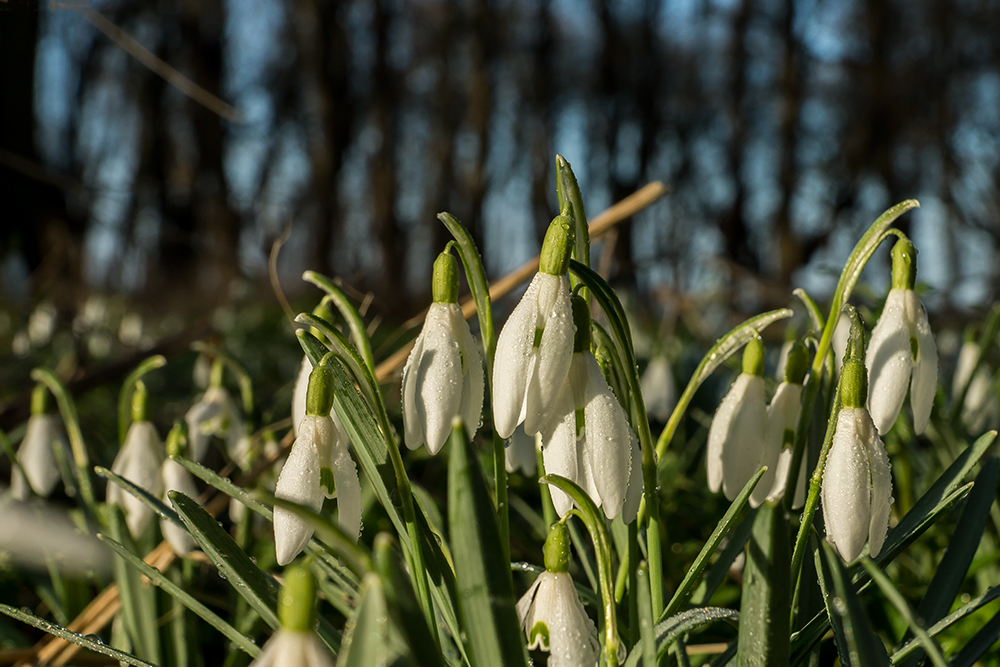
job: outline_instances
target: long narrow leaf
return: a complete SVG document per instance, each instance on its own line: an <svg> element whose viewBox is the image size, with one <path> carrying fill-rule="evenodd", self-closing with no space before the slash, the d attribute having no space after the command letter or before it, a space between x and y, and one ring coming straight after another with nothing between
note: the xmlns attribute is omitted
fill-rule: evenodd
<svg viewBox="0 0 1000 667"><path fill-rule="evenodd" d="M995 586L982 595L978 596L936 623L927 629L927 634L932 637L945 630L955 623L965 618L979 609L1000 597L1000 586ZM915 651L919 650L920 642L913 639L895 652L891 657L893 664L898 664Z"/></svg>
<svg viewBox="0 0 1000 667"><path fill-rule="evenodd" d="M156 663L160 662L160 646L157 619L155 589L144 585L138 573L115 559L114 568L116 581L119 587L124 623L134 649L143 658ZM112 505L108 514L112 535L129 550L135 553L136 547L120 508Z"/></svg>
<svg viewBox="0 0 1000 667"><path fill-rule="evenodd" d="M270 521L272 517L272 510L255 499L251 494L228 479L207 468L193 461L180 456L173 456L174 460L194 475L214 488L235 499L256 513Z"/></svg>
<svg viewBox="0 0 1000 667"><path fill-rule="evenodd" d="M501 545L494 507L477 459L460 420L455 420L449 442L450 452L448 478L448 511L452 553L455 561L459 609L472 663L478 667L527 666L525 641L514 610L514 595L509 566L503 559L504 550Z"/></svg>
<svg viewBox="0 0 1000 667"><path fill-rule="evenodd" d="M791 554L789 528L781 508L765 502L758 510L754 524L752 537L747 550L741 601L737 664L748 666L787 664L789 657L789 626L791 598L789 580Z"/></svg>
<svg viewBox="0 0 1000 667"><path fill-rule="evenodd" d="M0 603L0 612L6 615L66 641L82 646L95 652L112 658L136 667L155 667L157 666L128 653L109 647L102 642L69 630L25 611Z"/></svg>
<svg viewBox="0 0 1000 667"><path fill-rule="evenodd" d="M348 297L335 283L325 276L313 271L304 271L302 279L315 285L325 291L346 321L351 332L352 337L365 363L373 374L375 369L371 344L363 318Z"/></svg>
<svg viewBox="0 0 1000 667"><path fill-rule="evenodd" d="M495 346L495 341L489 285L478 249L464 225L450 214L442 211L437 217L445 226L455 239L474 301L476 306L486 361L487 371L491 377Z"/></svg>
<svg viewBox="0 0 1000 667"><path fill-rule="evenodd" d="M154 511L159 518L171 521L179 526L184 527L183 523L173 510L151 494L145 489L101 466L95 466L94 470L97 475L110 481L121 487L126 491L134 496Z"/></svg>
<svg viewBox="0 0 1000 667"><path fill-rule="evenodd" d="M337 663L338 667L377 667L381 665L392 664L388 658L389 622L385 597L379 577L373 573L369 573L363 578L359 594L359 600L356 612L349 621L344 634L339 658Z"/></svg>
<svg viewBox="0 0 1000 667"><path fill-rule="evenodd" d="M1000 638L1000 612L997 612L963 648L951 661L951 667L973 667Z"/></svg>
<svg viewBox="0 0 1000 667"><path fill-rule="evenodd" d="M735 610L716 607L699 607L675 615L656 625L655 632L658 658L664 656L670 647L681 637L715 621L724 620L734 625L738 623L740 616ZM637 647L628 657L623 667L637 667L643 658L644 650ZM732 654L735 655L736 645L733 641ZM726 664L727 660L719 664Z"/></svg>
<svg viewBox="0 0 1000 667"><path fill-rule="evenodd" d="M104 535L97 535L100 539L113 549L120 558L167 592L171 596L215 628L241 649L253 657L257 657L261 650L256 644L177 585L157 569L151 566L116 541Z"/></svg>

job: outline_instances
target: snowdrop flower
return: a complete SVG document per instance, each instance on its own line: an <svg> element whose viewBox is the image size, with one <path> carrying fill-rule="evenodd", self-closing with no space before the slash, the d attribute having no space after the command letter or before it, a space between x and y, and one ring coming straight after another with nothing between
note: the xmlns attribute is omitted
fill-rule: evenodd
<svg viewBox="0 0 1000 667"><path fill-rule="evenodd" d="M869 374L869 410L880 435L885 434L893 425L900 411L909 385L914 431L918 434L923 433L929 420L937 382L937 351L925 311L913 289L915 274L915 249L908 240L901 239L892 248L892 288L888 295L881 315L873 331L867 352L866 363Z"/></svg>
<svg viewBox="0 0 1000 667"><path fill-rule="evenodd" d="M299 423L296 440L279 475L275 490L276 497L300 504L318 511L322 508L324 497L338 499L339 524L346 534L357 540L361 527L361 506L360 485L356 466L347 449L346 439L340 438L333 420L330 416L333 400L331 370L322 364L312 370L308 386L306 414ZM280 566L291 562L302 550L313 534L313 529L295 514L276 506L273 517L277 560Z"/></svg>
<svg viewBox="0 0 1000 667"><path fill-rule="evenodd" d="M511 436L505 447L505 466L508 473L512 473L519 469L528 477L535 476L537 469L536 443L537 435L529 436L524 433L523 427L518 427Z"/></svg>
<svg viewBox="0 0 1000 667"><path fill-rule="evenodd" d="M47 497L53 490L60 477L60 472L54 448L60 448L66 461L70 461L72 455L61 427L61 421L58 415L47 413L49 394L44 385L39 384L35 388L32 396L31 413L26 426L25 434L17 453L17 458L24 472L15 465L11 480L11 491L14 498L23 501L29 498L32 490L42 497Z"/></svg>
<svg viewBox="0 0 1000 667"><path fill-rule="evenodd" d="M163 462L161 473L163 488L163 498L168 506L170 505L167 494L172 491L178 491L192 498L197 498L198 492L191 473L172 457L186 454L186 429L183 422L178 422L168 434L166 448L168 456ZM160 518L161 532L177 555L184 556L195 548L196 542L184 528L165 518Z"/></svg>
<svg viewBox="0 0 1000 667"><path fill-rule="evenodd" d="M259 656L249 667L334 667L335 663L328 650L314 631L316 620L315 612L316 586L314 578L307 570L296 567L286 571L279 599L279 619L282 627L268 640Z"/></svg>
<svg viewBox="0 0 1000 667"><path fill-rule="evenodd" d="M762 376L765 348L759 337L754 337L748 342L744 351L741 373L721 403L710 426L707 449L707 473L709 488L714 493L721 488L727 499L733 500L756 472L765 464L771 470L776 463L779 452L767 447L765 440L767 425L764 385ZM767 496L765 491L763 496L755 494L757 502L751 497L751 506L756 507Z"/></svg>
<svg viewBox="0 0 1000 667"><path fill-rule="evenodd" d="M824 520L828 539L846 561L850 562L860 555L867 540L872 558L880 552L888 529L892 489L889 459L871 417L865 406L867 398L865 370L861 362L863 344L859 328L856 344L848 346L848 355L842 370L841 391L843 406L838 416L836 429L825 465L821 493Z"/></svg>
<svg viewBox="0 0 1000 667"><path fill-rule="evenodd" d="M596 628L586 612L575 590L571 576L568 572L569 540L567 528L561 522L553 525L544 547L546 571L541 573L516 606L516 613L527 640L529 649L549 652L548 664L552 667L597 667L600 649Z"/></svg>
<svg viewBox="0 0 1000 667"><path fill-rule="evenodd" d="M833 333L831 343L834 353L834 372L839 375L844 360L851 327L851 320L846 310L842 310L839 317Z"/></svg>
<svg viewBox="0 0 1000 667"><path fill-rule="evenodd" d="M980 353L980 347L975 341L967 340L962 344L953 378L952 391L953 400L957 400L964 387L968 385L962 409L962 421L972 433L980 433L996 420L998 410L996 400L992 395L992 383L990 373L985 363L973 372Z"/></svg>
<svg viewBox="0 0 1000 667"><path fill-rule="evenodd" d="M792 456L798 420L801 412L801 400L803 380L808 367L808 354L805 345L797 343L788 352L784 369L784 380L778 386L767 410L766 455L770 458L775 451L779 452L776 465L766 472L751 497L751 502L760 503L762 489L768 502L777 503L784 495ZM806 456L803 455L792 506L795 510L803 505L805 496Z"/></svg>
<svg viewBox="0 0 1000 667"><path fill-rule="evenodd" d="M626 524L634 520L637 513L642 484L640 453L636 438L621 406L612 392L596 360L590 350L590 318L587 302L579 296L573 296L572 310L576 331L570 369L552 416L541 429L542 453L546 472L563 476L578 484L604 511L609 520L621 514ZM568 494L553 487L551 493L554 506L561 517L574 506Z"/></svg>
<svg viewBox="0 0 1000 667"><path fill-rule="evenodd" d="M160 471L163 460L163 446L154 426L148 419L147 394L144 383L137 382L132 404L132 422L126 434L125 440L112 466L112 472L144 489L156 498L163 495L163 482ZM133 537L139 537L153 515L153 510L140 500L113 482L109 482L107 493L107 503L122 507L126 513L126 522Z"/></svg>
<svg viewBox="0 0 1000 667"><path fill-rule="evenodd" d="M534 436L551 415L568 374L573 353L574 326L570 303L569 283L566 274L573 238L572 224L567 216L559 215L550 224L541 250L539 270L502 329L497 341L493 378L493 408L496 432L503 439L509 438L519 424L524 423L526 433Z"/></svg>
<svg viewBox="0 0 1000 667"><path fill-rule="evenodd" d="M224 366L222 361L217 359L213 364L210 385L198 402L189 409L185 416L188 431L192 461L200 462L204 459L213 434L226 438L228 455L243 468L243 454L240 450L240 441L244 434L244 423L235 404L222 384Z"/></svg>
<svg viewBox="0 0 1000 667"><path fill-rule="evenodd" d="M433 302L428 311L423 329L417 338L403 371L402 391L405 443L412 451L425 443L430 454L436 454L450 435L452 417L461 416L470 441L477 430L482 411L484 387L484 372L481 353L457 302L458 278L456 261L447 248L435 260L433 272Z"/></svg>
<svg viewBox="0 0 1000 667"><path fill-rule="evenodd" d="M658 356L650 360L641 380L641 390L647 413L652 418L660 422L667 422L676 403L676 386L669 362L666 356Z"/></svg>

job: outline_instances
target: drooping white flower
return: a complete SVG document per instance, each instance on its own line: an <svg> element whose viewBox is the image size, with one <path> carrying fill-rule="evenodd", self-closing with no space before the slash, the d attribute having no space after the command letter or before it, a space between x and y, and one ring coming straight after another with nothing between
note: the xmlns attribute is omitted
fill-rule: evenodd
<svg viewBox="0 0 1000 667"><path fill-rule="evenodd" d="M779 452L776 465L769 468L751 496L751 502L761 503L761 491L769 502L776 502L783 497L787 483L799 417L801 413L801 400L803 383L808 367L808 353L806 347L800 343L796 343L788 351L782 374L784 379L777 388L767 411L766 460L773 460L775 450ZM806 457L803 455L792 505L793 509L801 507L804 501L806 466Z"/></svg>
<svg viewBox="0 0 1000 667"><path fill-rule="evenodd" d="M481 353L457 302L458 280L455 258L447 250L440 254L434 265L434 301L428 311L423 328L416 340L403 371L402 391L405 443L412 451L425 443L430 454L436 454L450 435L452 417L461 416L470 441L477 430L482 411L484 387L484 372Z"/></svg>
<svg viewBox="0 0 1000 667"><path fill-rule="evenodd" d="M892 484L889 460L868 411L862 407L844 407L839 414L836 429L826 463L822 488L822 505L828 540L833 544L845 561L852 561L860 555L866 540L869 544L869 553L874 558L880 551L888 529L892 490Z"/></svg>
<svg viewBox="0 0 1000 667"><path fill-rule="evenodd" d="M952 384L952 396L955 401L964 387L968 385L962 409L962 421L973 435L980 433L995 423L998 415L998 406L996 397L992 392L992 382L989 370L985 363L972 373L980 353L980 346L974 341L965 341L960 349Z"/></svg>
<svg viewBox="0 0 1000 667"><path fill-rule="evenodd" d="M777 463L778 451L769 451L765 441L767 423L764 384L761 374L763 369L764 347L758 336L747 344L743 359L743 370L719 406L709 430L707 450L707 477L710 490L714 493L721 488L727 499L733 500L759 468L765 465L771 470ZM751 505L756 506L752 496Z"/></svg>
<svg viewBox="0 0 1000 667"><path fill-rule="evenodd" d="M190 440L190 452L193 461L200 462L206 454L213 434L226 439L227 452L233 460L243 467L242 457L246 452L240 450L240 441L244 434L244 423L239 411L226 389L222 385L212 384L199 399L188 411L185 416ZM233 457L239 455L240 461Z"/></svg>
<svg viewBox="0 0 1000 667"><path fill-rule="evenodd" d="M669 361L666 356L657 356L650 360L641 380L641 390L646 410L648 416L660 422L667 422L676 403L676 386Z"/></svg>
<svg viewBox="0 0 1000 667"><path fill-rule="evenodd" d="M155 497L161 497L163 493L163 482L160 471L163 460L163 446L154 426L149 420L132 421L123 444L112 466L112 472L144 489ZM153 515L153 510L140 500L114 483L109 481L107 492L107 503L118 505L126 511L126 522L133 537L139 537Z"/></svg>
<svg viewBox="0 0 1000 667"><path fill-rule="evenodd" d="M639 446L624 411L611 390L596 360L590 350L590 323L586 300L574 296L573 310L577 334L569 373L552 416L541 428L542 454L546 472L563 476L577 483L602 508L610 520L621 514L626 525L636 517L642 482ZM558 488L551 487L551 495L556 512L562 516L574 506L571 498Z"/></svg>
<svg viewBox="0 0 1000 667"><path fill-rule="evenodd" d="M548 664L552 667L596 667L601 652L596 628L586 612L579 598L567 569L569 554L567 528L561 523L554 524L545 543L545 561L546 571L542 572L516 605L516 613L527 640L529 649L549 652Z"/></svg>
<svg viewBox="0 0 1000 667"><path fill-rule="evenodd" d="M361 529L361 506L360 485L356 466L348 451L346 439L340 437L337 427L329 414L332 403L332 392L327 367L321 366L312 371L309 391L316 391L318 395L313 406L299 423L297 437L277 480L274 496L318 510L322 508L324 496L337 499L339 524L346 534L357 540ZM314 530L295 514L277 506L273 515L277 558L279 565L285 565L295 558L312 536Z"/></svg>
<svg viewBox="0 0 1000 667"><path fill-rule="evenodd" d="M519 469L528 477L534 476L537 470L536 441L537 436L529 436L524 433L523 427L517 427L505 447L505 467L508 473L512 473Z"/></svg>
<svg viewBox="0 0 1000 667"><path fill-rule="evenodd" d="M60 447L65 461L72 461L72 455L61 426L61 421L58 414L31 414L28 420L24 437L16 455L24 471L23 476L20 469L14 467L11 479L11 490L13 497L19 500L28 500L32 491L43 497L47 497L53 490L60 477L60 471L54 449Z"/></svg>
<svg viewBox="0 0 1000 667"><path fill-rule="evenodd" d="M335 663L329 651L313 629L316 622L315 612L316 586L314 578L307 570L294 566L286 572L279 599L278 612L281 626L264 646L260 655L251 663L250 667L334 667Z"/></svg>
<svg viewBox="0 0 1000 667"><path fill-rule="evenodd" d="M569 283L565 274L571 245L572 226L564 216L557 216L550 225L543 243L539 270L505 324L497 340L493 377L493 413L497 434L504 439L509 438L519 424L524 423L526 433L533 436L550 417L568 374L573 350L574 326L570 303Z"/></svg>
<svg viewBox="0 0 1000 667"><path fill-rule="evenodd" d="M166 495L172 491L177 491L191 498L198 498L198 492L192 476L189 471L176 461L168 457L164 460L161 470L163 489L163 497L170 506ZM168 519L160 518L161 533L178 556L185 556L196 547L196 542L186 530Z"/></svg>
<svg viewBox="0 0 1000 667"><path fill-rule="evenodd" d="M913 245L901 239L893 248L893 286L888 295L881 315L873 331L867 352L866 363L869 373L869 410L880 435L885 433L891 428L899 414L909 385L914 431L918 434L922 434L928 423L936 389L938 360L936 346L924 308L912 288L915 270Z"/></svg>

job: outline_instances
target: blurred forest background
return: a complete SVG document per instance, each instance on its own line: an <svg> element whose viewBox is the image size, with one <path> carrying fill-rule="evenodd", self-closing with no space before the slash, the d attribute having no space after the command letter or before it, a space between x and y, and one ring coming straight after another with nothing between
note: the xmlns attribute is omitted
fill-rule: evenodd
<svg viewBox="0 0 1000 667"><path fill-rule="evenodd" d="M786 305L797 285L824 299L857 236L885 207L915 197L923 207L900 222L920 250L918 279L929 288L924 300L937 318L968 317L998 297L1000 212L1000 3L995 0L469 0L342 0L111 0L89 3L6 0L0 4L0 277L3 291L0 344L22 357L36 340L30 321L44 302L49 330L67 323L86 328L92 294L125 295L140 317L174 312L193 319L240 295L273 301L267 277L268 252L286 228L291 232L278 263L281 282L292 298L307 293L298 276L305 267L341 277L350 288L373 296L370 312L398 324L429 301L431 261L447 239L434 214L447 209L472 229L491 277L498 277L536 253L545 225L555 213L554 154L564 154L576 171L591 216L653 179L670 184L674 192L619 229L609 264L612 284L634 289L656 318L713 305L735 317ZM149 53L207 94L192 96L148 67ZM866 277L877 291L888 287L888 250L881 250Z"/></svg>

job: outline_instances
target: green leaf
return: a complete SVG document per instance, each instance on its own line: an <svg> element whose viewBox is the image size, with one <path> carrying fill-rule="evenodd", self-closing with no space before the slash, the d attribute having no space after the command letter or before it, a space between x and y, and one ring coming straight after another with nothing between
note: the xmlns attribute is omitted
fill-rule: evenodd
<svg viewBox="0 0 1000 667"><path fill-rule="evenodd" d="M947 667L947 663L939 647L923 628L921 624L903 597L885 574L868 558L863 558L861 562L864 568L878 587L901 616L906 622L911 632L915 635L930 658L935 667Z"/></svg>
<svg viewBox="0 0 1000 667"><path fill-rule="evenodd" d="M808 293L803 288L796 288L793 293L802 303L805 307L814 331L821 333L825 325L825 319L820 308Z"/></svg>
<svg viewBox="0 0 1000 667"><path fill-rule="evenodd" d="M172 491L168 495L175 509L187 527L189 532L209 558L235 589L270 627L278 629L280 625L275 611L277 604L277 587L272 579L266 576L240 548L222 526L194 500L180 492Z"/></svg>
<svg viewBox="0 0 1000 667"><path fill-rule="evenodd" d="M702 583L696 589L691 598L692 605L696 607L707 603L727 576L733 563L748 543L752 534L756 510L750 509L740 515L743 519L738 519L738 524L736 528L730 530L728 539L718 558L705 575Z"/></svg>
<svg viewBox="0 0 1000 667"><path fill-rule="evenodd" d="M525 642L514 608L514 596L509 563L504 561L494 507L474 451L465 434L461 420L456 419L453 423L449 444L450 449L448 477L448 518L458 594L458 606L472 663L478 667L513 665L527 666Z"/></svg>
<svg viewBox="0 0 1000 667"><path fill-rule="evenodd" d="M143 376L156 369L163 367L166 363L165 357L161 355L154 355L141 362L126 378L122 385L119 398L118 407L119 445L124 444L125 438L130 422L132 397L134 393L136 384Z"/></svg>
<svg viewBox="0 0 1000 667"><path fill-rule="evenodd" d="M160 646L158 628L155 589L143 584L140 574L116 559L114 563L115 578L119 588L125 627L135 651L142 658L156 663L160 663ZM137 550L120 507L110 505L108 514L111 532L115 539L134 554Z"/></svg>
<svg viewBox="0 0 1000 667"><path fill-rule="evenodd" d="M302 279L315 285L325 291L346 321L351 332L352 338L369 370L373 373L375 367L370 339L368 335L364 320L347 295L331 280L327 277L314 271L307 270L302 275Z"/></svg>
<svg viewBox="0 0 1000 667"><path fill-rule="evenodd" d="M486 361L487 374L491 378L495 346L495 341L489 285L478 249L473 239L461 222L445 211L437 216L454 238L476 306Z"/></svg>
<svg viewBox="0 0 1000 667"><path fill-rule="evenodd" d="M698 555L661 615L660 622L675 614L687 602L697 582L708 565L709 560L722 540L734 527L738 526L742 511L746 505L756 485L766 470L762 468L748 481L718 524Z"/></svg>
<svg viewBox="0 0 1000 667"><path fill-rule="evenodd" d="M639 627L641 642L642 661L643 667L656 667L657 659L656 639L651 598L648 565L644 562L639 562L637 576Z"/></svg>
<svg viewBox="0 0 1000 667"><path fill-rule="evenodd" d="M655 629L657 652L658 657L662 657L674 643L685 635L695 631L704 626L719 620L724 620L736 625L739 621L739 613L734 610L716 607L700 607L677 614L658 624ZM636 667L643 658L645 651L640 647L636 647L631 653L625 663L624 667ZM733 653L735 653L735 642L733 642ZM727 660L719 664L726 664Z"/></svg>
<svg viewBox="0 0 1000 667"><path fill-rule="evenodd" d="M951 661L951 667L973 667L1000 638L1000 612L997 612L963 648Z"/></svg>
<svg viewBox="0 0 1000 667"><path fill-rule="evenodd" d="M121 487L126 491L137 498L153 511L159 518L171 521L183 528L184 524L173 510L151 494L147 490L116 474L110 470L100 466L95 466L94 471L100 477L107 479Z"/></svg>
<svg viewBox="0 0 1000 667"><path fill-rule="evenodd" d="M969 495L947 549L936 570L933 578L917 609L916 615L921 619L923 625L934 624L947 614L960 590L981 540L996 495L997 483L1000 476L1000 460L993 456L986 460L975 481L975 485ZM915 666L923 653L919 651L904 664ZM920 634L913 630L919 639Z"/></svg>
<svg viewBox="0 0 1000 667"><path fill-rule="evenodd" d="M0 612L12 618L19 620L47 633L74 644L82 646L95 652L136 667L157 667L152 663L147 662L131 654L109 647L102 642L69 630L32 614L4 604L0 603Z"/></svg>
<svg viewBox="0 0 1000 667"><path fill-rule="evenodd" d="M995 586L983 594L975 598L928 628L927 634L932 637L943 631L955 623L963 619L996 599L1000 597L1000 586ZM919 640L913 639L900 648L891 656L893 664L897 664L915 651L919 650L920 644Z"/></svg>
<svg viewBox="0 0 1000 667"><path fill-rule="evenodd" d="M268 520L272 520L272 510L259 502L248 492L227 478L221 476L204 466L181 456L170 457L191 473L214 488L235 499L250 509Z"/></svg>
<svg viewBox="0 0 1000 667"><path fill-rule="evenodd" d="M261 650L256 644L177 585L157 569L148 564L121 544L103 534L97 536L117 553L124 561L159 586L171 596L215 628L241 649L253 657L257 657Z"/></svg>
<svg viewBox="0 0 1000 667"><path fill-rule="evenodd" d="M833 628L841 662L844 667L875 667L890 664L884 647L872 628L870 621L839 557L824 539L816 551L817 567L829 618Z"/></svg>
<svg viewBox="0 0 1000 667"><path fill-rule="evenodd" d="M401 555L397 550L393 539L385 532L376 536L374 545L375 559L375 568L381 579L390 617L396 629L404 638L414 663L423 667L443 667L445 663L437 639L430 631L413 589Z"/></svg>
<svg viewBox="0 0 1000 667"><path fill-rule="evenodd" d="M791 555L789 529L781 507L765 502L758 510L754 523L752 537L748 545L743 577L738 644L737 665L748 666L787 665L789 658L789 625L791 599L789 581Z"/></svg>
<svg viewBox="0 0 1000 667"><path fill-rule="evenodd" d="M569 162L562 155L556 155L556 173L558 202L560 211L568 206L570 215L574 223L575 237L575 243L572 254L572 258L589 267L591 262L589 227L582 196L577 180Z"/></svg>
<svg viewBox="0 0 1000 667"><path fill-rule="evenodd" d="M363 578L359 593L359 599L356 612L349 620L344 633L340 654L337 663L338 667L376 667L393 663L389 659L389 618L382 583L376 573L369 573Z"/></svg>

